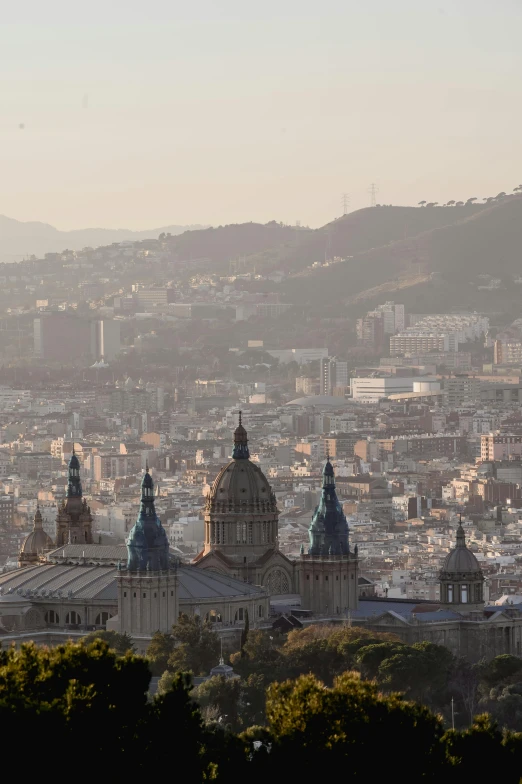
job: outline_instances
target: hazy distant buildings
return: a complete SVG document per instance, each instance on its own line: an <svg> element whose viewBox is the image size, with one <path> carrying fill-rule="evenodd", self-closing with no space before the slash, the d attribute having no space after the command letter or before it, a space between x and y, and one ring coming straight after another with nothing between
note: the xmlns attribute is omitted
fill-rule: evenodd
<svg viewBox="0 0 522 784"><path fill-rule="evenodd" d="M91 350L91 357L96 360L105 359L107 362L113 360L121 350L120 326L120 322L106 319L98 319L90 322Z"/></svg>
<svg viewBox="0 0 522 784"><path fill-rule="evenodd" d="M343 396L349 385L348 362L339 360L334 357L326 357L321 360L320 385L320 395L336 395Z"/></svg>
<svg viewBox="0 0 522 784"><path fill-rule="evenodd" d="M494 364L518 365L522 365L522 339L518 339L501 337L494 342Z"/></svg>
<svg viewBox="0 0 522 784"><path fill-rule="evenodd" d="M404 305L388 301L374 310L367 313L365 317L357 320L356 327L356 331L359 345L364 346L372 350L380 350L384 345L385 338L405 329L406 318Z"/></svg>
<svg viewBox="0 0 522 784"><path fill-rule="evenodd" d="M140 289L133 294L133 298L137 303L138 309L147 312L151 312L158 306L166 306L168 302L168 290L165 286L160 288Z"/></svg>
<svg viewBox="0 0 522 784"><path fill-rule="evenodd" d="M381 358L380 363L381 367L389 367L439 365L444 366L449 369L456 369L464 371L470 370L472 366L471 359L471 353L458 351L459 352L441 352L413 355L397 357L389 357Z"/></svg>
<svg viewBox="0 0 522 784"><path fill-rule="evenodd" d="M39 358L52 361L69 361L82 358L88 360L90 356L90 325L88 321L73 314L61 312L43 313L34 320L34 354Z"/></svg>
<svg viewBox="0 0 522 784"><path fill-rule="evenodd" d="M280 364L287 364L295 361L298 365L307 364L328 357L328 348L295 348L293 349L266 349L267 353L271 356L279 360Z"/></svg>
<svg viewBox="0 0 522 784"><path fill-rule="evenodd" d="M405 354L424 354L432 352L458 352L460 344L476 340L486 333L489 327L489 320L479 314L460 313L462 314L454 314L410 315L410 327L390 338L390 354L395 356Z"/></svg>
<svg viewBox="0 0 522 784"><path fill-rule="evenodd" d="M352 379L351 383L352 395L353 399L366 403L376 403L380 400L394 394L413 392L414 386L414 377L390 376L383 377L357 377Z"/></svg>
<svg viewBox="0 0 522 784"><path fill-rule="evenodd" d="M50 361L77 361L82 359L87 362L101 359L112 360L119 352L121 347L120 338L120 326L119 322L106 319L88 319L66 312L50 312L39 315L33 322L34 352L36 357Z"/></svg>
<svg viewBox="0 0 522 784"><path fill-rule="evenodd" d="M504 434L490 434L481 436L481 458L482 462L489 461L504 460L515 457L519 459L522 455L522 435Z"/></svg>
<svg viewBox="0 0 522 784"><path fill-rule="evenodd" d="M415 330L409 331L390 337L390 354L393 356L405 354L420 354L438 352L457 352L459 344L456 333L430 333Z"/></svg>
<svg viewBox="0 0 522 784"><path fill-rule="evenodd" d="M318 383L316 379L311 377L300 376L295 379L295 389L296 393L306 396L314 395L318 394L319 387Z"/></svg>
<svg viewBox="0 0 522 784"><path fill-rule="evenodd" d="M275 302L249 302L237 305L235 311L235 321L247 320L252 317L269 318L277 318L291 308L291 304Z"/></svg>

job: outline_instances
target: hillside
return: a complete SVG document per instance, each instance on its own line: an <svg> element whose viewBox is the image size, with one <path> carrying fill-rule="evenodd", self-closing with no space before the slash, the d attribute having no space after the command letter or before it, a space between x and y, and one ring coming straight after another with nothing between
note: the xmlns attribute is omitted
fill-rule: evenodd
<svg viewBox="0 0 522 784"><path fill-rule="evenodd" d="M297 234L304 239L313 233L311 230L291 227L273 221L266 224L248 223L227 225L196 231L186 232L169 240L169 248L180 261L194 260L204 258L208 258L217 265L221 265L220 270L224 272L230 262L250 256L294 242ZM244 269L251 269L250 262Z"/></svg>
<svg viewBox="0 0 522 784"><path fill-rule="evenodd" d="M275 248L267 249L264 253L250 256L247 260L250 265L258 270L275 268L290 271L299 271L316 262L322 262L327 258L351 256L437 228L451 224L462 219L479 213L484 209L484 205L466 205L468 206L445 208L422 208L393 206L361 209L340 218L314 231L294 233L286 244Z"/></svg>
<svg viewBox="0 0 522 784"><path fill-rule="evenodd" d="M513 281L521 274L522 240L522 198L512 197L492 206L479 207L464 214L450 208L416 209L418 213L436 212L455 215L456 221L443 223L443 214L439 225L415 235L355 254L345 262L319 269L304 277L293 277L283 284L284 298L299 305L312 304L317 308L335 308L337 312L349 310L353 316L400 291L400 301L408 302L410 309L428 312L442 308L461 307L492 311L516 305L522 291ZM488 274L500 279L500 284L492 284L479 276ZM499 285L496 289L478 288L489 285Z"/></svg>
<svg viewBox="0 0 522 784"><path fill-rule="evenodd" d="M176 225L141 231L134 231L126 229L113 229L91 228L67 231L60 231L51 225L39 222L24 222L15 220L6 216L0 215L0 262L13 262L18 261L27 256L34 255L40 257L49 252L58 252L67 248L73 250L79 250L85 247L95 247L125 240L139 240L156 238L163 232L175 235L202 226L180 226Z"/></svg>

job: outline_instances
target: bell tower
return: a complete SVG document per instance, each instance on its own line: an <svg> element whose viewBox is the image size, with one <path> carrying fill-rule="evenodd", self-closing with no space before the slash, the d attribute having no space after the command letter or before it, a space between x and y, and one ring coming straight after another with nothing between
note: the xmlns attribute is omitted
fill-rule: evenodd
<svg viewBox="0 0 522 784"><path fill-rule="evenodd" d="M59 508L56 520L56 546L68 544L92 544L92 518L90 509L82 494L82 487L80 475L80 464L73 446L73 452L69 462L67 495Z"/></svg>

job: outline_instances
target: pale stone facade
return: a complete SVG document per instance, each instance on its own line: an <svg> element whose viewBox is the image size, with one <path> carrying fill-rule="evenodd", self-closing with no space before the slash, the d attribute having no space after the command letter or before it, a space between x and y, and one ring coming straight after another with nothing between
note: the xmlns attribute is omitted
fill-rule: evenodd
<svg viewBox="0 0 522 784"><path fill-rule="evenodd" d="M278 512L276 500L268 481L258 466L250 461L247 434L240 421L234 435L233 459L220 472L213 485L205 506L205 542L203 551L194 559L194 565L201 569L211 569L243 581L263 586L271 595L290 594L295 591L294 563L279 551L278 528Z"/></svg>
<svg viewBox="0 0 522 784"><path fill-rule="evenodd" d="M145 636L151 636L157 631L168 632L177 621L179 615L178 592L177 578L175 570L168 570L164 572L151 573L150 575L125 571L118 574L118 607L119 629L132 635Z"/></svg>

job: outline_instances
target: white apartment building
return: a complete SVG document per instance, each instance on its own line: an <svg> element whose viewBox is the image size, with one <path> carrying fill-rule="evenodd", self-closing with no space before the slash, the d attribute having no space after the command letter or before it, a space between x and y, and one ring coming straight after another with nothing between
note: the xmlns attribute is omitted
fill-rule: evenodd
<svg viewBox="0 0 522 784"><path fill-rule="evenodd" d="M459 345L457 333L425 332L421 330L407 330L397 335L390 336L390 355L395 356L403 354L421 354L437 352L457 352Z"/></svg>
<svg viewBox="0 0 522 784"><path fill-rule="evenodd" d="M410 327L416 330L432 332L457 332L460 344L461 343L478 339L489 330L489 319L477 313L460 313L456 314L432 314L428 315L410 314Z"/></svg>

